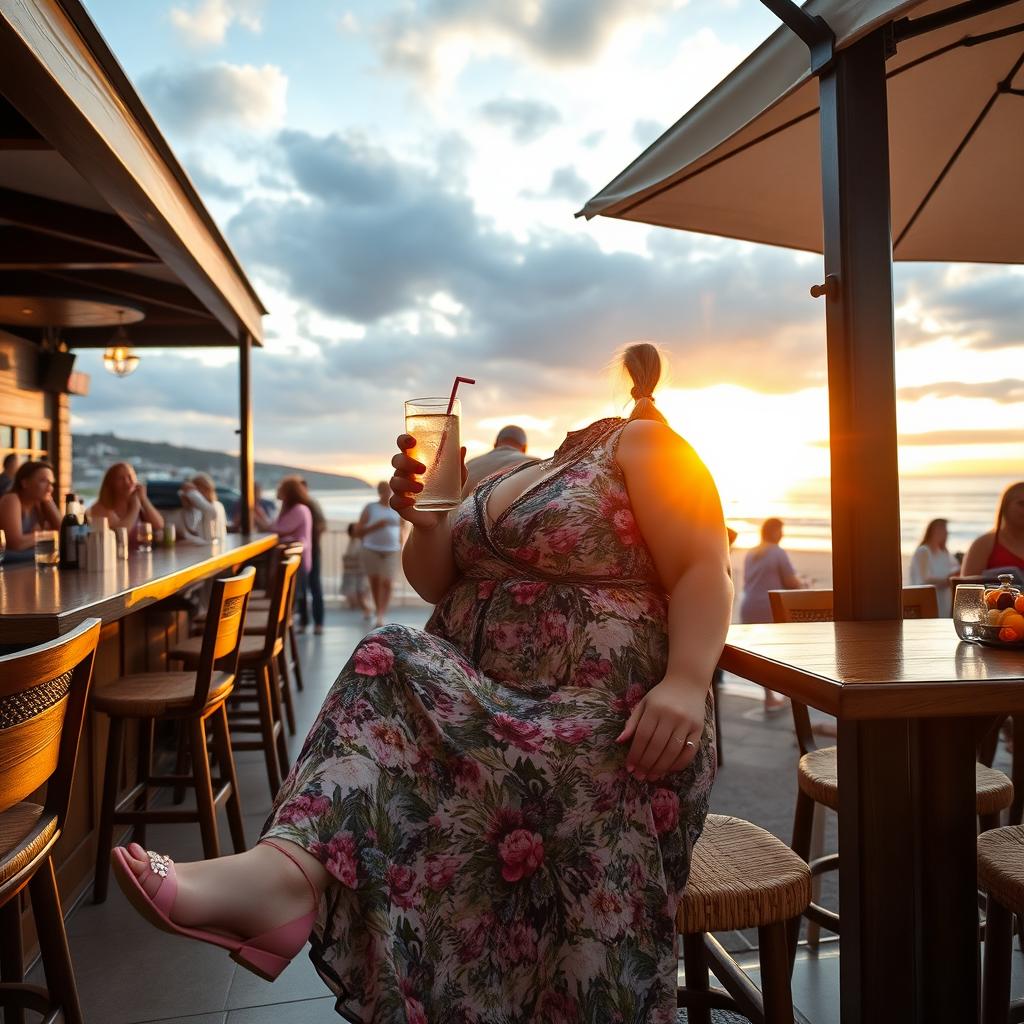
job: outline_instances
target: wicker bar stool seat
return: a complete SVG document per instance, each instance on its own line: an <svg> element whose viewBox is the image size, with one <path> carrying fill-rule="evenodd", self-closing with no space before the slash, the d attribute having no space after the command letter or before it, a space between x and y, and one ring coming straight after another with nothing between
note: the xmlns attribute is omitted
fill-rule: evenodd
<svg viewBox="0 0 1024 1024"><path fill-rule="evenodd" d="M837 811L839 792L836 747L826 747L811 751L800 758L798 769L798 784L801 791L816 802ZM981 819L991 819L1012 804L1014 790L1011 780L1002 772L979 763L976 766L976 812Z"/></svg>
<svg viewBox="0 0 1024 1024"><path fill-rule="evenodd" d="M67 941L60 898L51 853L61 836L68 811L101 623L95 617L55 640L19 653L0 656L0 1005L6 1022L22 1022L25 1010L41 1016L46 1024L60 1019L67 1024L84 1024ZM20 893L28 890L47 988L25 984ZM46 785L44 805L25 799Z"/></svg>
<svg viewBox="0 0 1024 1024"><path fill-rule="evenodd" d="M796 926L811 897L811 875L807 864L777 838L752 823L733 817L709 814L701 838L694 848L689 879L676 913L677 929L683 936L686 985L678 994L678 1006L686 1006L691 1024L709 1024L711 1009L736 1009L758 1024L792 1024L794 1018L790 985L789 929ZM760 993L711 933L756 927L758 931L762 989ZM710 988L709 970L723 984L725 991Z"/></svg>
<svg viewBox="0 0 1024 1024"><path fill-rule="evenodd" d="M987 906L982 994L982 1024L1015 1024L1024 1020L1024 1000L1010 1001L1010 994L1013 918L1024 913L1024 826L1017 825L983 832L978 839L978 885L987 895Z"/></svg>

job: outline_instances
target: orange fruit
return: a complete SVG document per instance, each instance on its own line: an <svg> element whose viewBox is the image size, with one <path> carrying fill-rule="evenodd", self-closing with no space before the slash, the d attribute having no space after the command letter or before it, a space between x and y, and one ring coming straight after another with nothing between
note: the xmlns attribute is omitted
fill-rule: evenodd
<svg viewBox="0 0 1024 1024"><path fill-rule="evenodd" d="M1023 594L1018 595L1015 602L1015 610L1023 615L1024 615L1024 592Z"/></svg>
<svg viewBox="0 0 1024 1024"><path fill-rule="evenodd" d="M1013 629L1024 636L1024 617L1014 611L1010 610L1010 614L1001 619L1000 625L1009 628Z"/></svg>
<svg viewBox="0 0 1024 1024"><path fill-rule="evenodd" d="M1000 629L998 636L1000 641L1011 643L1018 642L1024 636L1024 632L1020 632L1012 627L1005 626Z"/></svg>
<svg viewBox="0 0 1024 1024"><path fill-rule="evenodd" d="M999 588L992 590L985 591L985 599L986 605L990 608L994 608L996 605L1002 592Z"/></svg>

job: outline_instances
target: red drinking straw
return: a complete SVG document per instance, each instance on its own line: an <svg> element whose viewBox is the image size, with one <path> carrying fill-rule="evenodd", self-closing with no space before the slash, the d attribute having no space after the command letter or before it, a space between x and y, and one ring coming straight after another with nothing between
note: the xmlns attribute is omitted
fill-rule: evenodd
<svg viewBox="0 0 1024 1024"><path fill-rule="evenodd" d="M451 415L459 383L475 384L477 382L473 379L460 376L456 376L453 384L447 409L445 415Z"/></svg>

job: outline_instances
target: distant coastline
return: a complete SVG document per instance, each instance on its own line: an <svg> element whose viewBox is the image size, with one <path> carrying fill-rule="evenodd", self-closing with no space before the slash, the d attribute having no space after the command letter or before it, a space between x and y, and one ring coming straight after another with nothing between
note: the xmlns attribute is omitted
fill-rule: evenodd
<svg viewBox="0 0 1024 1024"><path fill-rule="evenodd" d="M84 492L95 492L107 467L113 462L124 461L131 463L141 478L167 477L181 479L199 472L206 472L219 484L231 487L239 487L238 454L119 437L113 433L83 434L76 433L72 437L75 487ZM255 465L255 481L271 492L284 475L301 475L313 490L345 491L356 489L365 490L370 486L366 481L352 476L328 473L303 467L257 461Z"/></svg>

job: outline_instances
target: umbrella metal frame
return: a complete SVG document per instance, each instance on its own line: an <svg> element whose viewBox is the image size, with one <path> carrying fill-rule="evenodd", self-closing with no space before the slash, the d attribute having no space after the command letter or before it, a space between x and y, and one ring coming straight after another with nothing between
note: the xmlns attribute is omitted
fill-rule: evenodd
<svg viewBox="0 0 1024 1024"><path fill-rule="evenodd" d="M1005 5L1009 0L972 0L933 15L887 23L843 49L832 51L829 26L788 0L760 0L807 44L819 83L825 285L816 290L825 297L830 415L835 618L855 620L899 619L902 615L889 156L886 62L900 41ZM973 762L976 738L963 719L921 718L902 722L866 720L839 721L839 773L847 792L839 824L844 870L840 873L841 933L841 1018L843 1022L966 1022L978 1020L977 903L958 881L977 870L973 835L959 827L958 807L974 797L964 791L964 773L954 769ZM867 801L856 791L862 779L876 775L887 780ZM916 819L919 841L908 848L905 830L891 828L894 822ZM939 977L929 964L960 964L957 977Z"/></svg>

